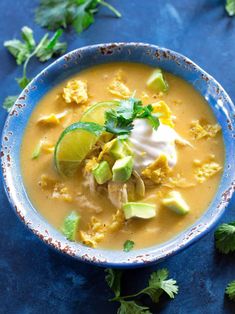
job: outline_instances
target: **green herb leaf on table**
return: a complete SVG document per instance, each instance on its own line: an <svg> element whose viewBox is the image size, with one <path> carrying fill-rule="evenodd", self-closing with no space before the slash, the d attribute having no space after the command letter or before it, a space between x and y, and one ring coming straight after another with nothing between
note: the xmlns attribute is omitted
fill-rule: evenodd
<svg viewBox="0 0 235 314"><path fill-rule="evenodd" d="M235 0L226 0L226 3L225 8L229 16L234 16L235 14Z"/></svg>
<svg viewBox="0 0 235 314"><path fill-rule="evenodd" d="M231 300L235 301L235 281L233 281L227 285L225 293L226 293Z"/></svg>
<svg viewBox="0 0 235 314"><path fill-rule="evenodd" d="M133 313L140 314L151 314L148 307L143 306L136 303L133 299L138 297L144 294L149 295L151 299L154 303L158 303L161 295L165 292L170 298L174 298L178 291L178 287L176 281L172 279L168 279L169 274L167 269L161 269L152 273L149 280L147 287L141 290L135 294L131 295L122 296L121 291L121 283L122 271L110 269L106 269L107 274L105 278L108 285L114 293L115 297L109 301L115 301L120 303L120 306L118 310L118 314L135 314ZM127 299L131 299L133 300L125 300Z"/></svg>
<svg viewBox="0 0 235 314"><path fill-rule="evenodd" d="M134 242L130 240L126 240L123 246L123 250L126 252L128 252L133 249L135 243Z"/></svg>
<svg viewBox="0 0 235 314"><path fill-rule="evenodd" d="M60 29L55 32L51 39L48 39L48 34L45 35L41 40L38 46L40 45L40 47L37 51L36 56L39 60L40 62L44 62L48 60L54 55L59 55L63 54L66 50L67 48L67 44L65 43L58 42L58 40L62 34L64 32Z"/></svg>
<svg viewBox="0 0 235 314"><path fill-rule="evenodd" d="M18 97L19 96L7 96L4 101L3 104L3 108L7 110L9 112L14 104Z"/></svg>
<svg viewBox="0 0 235 314"><path fill-rule="evenodd" d="M4 42L4 45L8 50L14 57L18 65L23 64L23 70L22 77L16 79L18 84L21 89L25 88L31 80L27 75L27 69L29 61L35 56L39 59L40 62L44 62L48 60L53 56L63 54L66 50L68 44L58 41L63 32L61 29L57 30L50 40L49 34L45 34L39 42L40 43L36 44L33 33L32 29L26 26L24 26L21 30L22 41L15 39ZM10 96L5 99L2 107L9 111L12 106L16 100L17 96Z"/></svg>
<svg viewBox="0 0 235 314"><path fill-rule="evenodd" d="M219 226L217 230L215 232L215 238L216 248L222 253L227 254L235 251L235 222L230 222L232 223L225 223Z"/></svg>
<svg viewBox="0 0 235 314"><path fill-rule="evenodd" d="M23 89L30 83L31 79L27 78L26 75L24 75L20 78L17 78L16 80L20 88Z"/></svg>
<svg viewBox="0 0 235 314"><path fill-rule="evenodd" d="M28 28L30 27L24 26L21 31L22 33L22 38L29 51L32 51L35 47L36 45L32 29Z"/></svg>
<svg viewBox="0 0 235 314"><path fill-rule="evenodd" d="M122 300L121 302L120 300L120 306L117 312L119 314L151 314L148 307L139 305L134 301L126 301Z"/></svg>
<svg viewBox="0 0 235 314"><path fill-rule="evenodd" d="M158 302L161 295L162 295L164 291L170 298L174 298L175 294L179 293L178 292L178 286L176 285L176 281L172 279L167 279L169 274L168 270L166 269L161 269L152 273L149 280L148 285L149 286L144 289L143 289L141 293L144 293L149 295L153 302L157 303Z"/></svg>
<svg viewBox="0 0 235 314"><path fill-rule="evenodd" d="M121 281L122 271L113 269L107 269L104 271L108 274L105 277L105 279L107 283L110 288L114 293L115 297L119 297L120 295L121 285Z"/></svg>
<svg viewBox="0 0 235 314"><path fill-rule="evenodd" d="M16 39L9 40L4 42L4 45L8 50L14 57L16 60L16 64L20 65L29 57L35 47L35 42L32 29L26 26L24 26L21 30L21 34L23 41Z"/></svg>
<svg viewBox="0 0 235 314"><path fill-rule="evenodd" d="M121 14L111 5L105 1L99 0L41 0L39 6L36 11L35 19L37 23L41 26L49 29L50 30L55 30L60 27L66 28L71 24L79 34L80 33L91 25L94 21L94 14L98 12L100 6L104 6L113 12L116 17L121 17Z"/></svg>
<svg viewBox="0 0 235 314"><path fill-rule="evenodd" d="M150 296L151 300L155 303L158 303L159 301L160 296L165 292L170 298L174 298L175 296L178 292L178 288L177 283L175 280L171 279L167 279L169 274L168 270L166 269L160 269L160 270L153 272L150 276L149 282L147 287L140 291L136 294L131 296L126 296L123 298L136 297L142 294L146 294Z"/></svg>

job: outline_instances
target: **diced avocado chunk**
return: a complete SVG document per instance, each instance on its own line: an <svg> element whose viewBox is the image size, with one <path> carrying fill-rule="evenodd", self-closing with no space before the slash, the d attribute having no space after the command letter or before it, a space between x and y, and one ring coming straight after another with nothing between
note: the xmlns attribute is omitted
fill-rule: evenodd
<svg viewBox="0 0 235 314"><path fill-rule="evenodd" d="M168 84L166 80L165 80L161 69L158 68L154 70L151 75L147 81L147 87L155 91L156 92L166 92L168 89Z"/></svg>
<svg viewBox="0 0 235 314"><path fill-rule="evenodd" d="M117 160L118 159L124 158L124 157L132 155L133 153L131 149L131 148L127 142L128 141L117 139L115 143L113 145L109 153L113 157Z"/></svg>
<svg viewBox="0 0 235 314"><path fill-rule="evenodd" d="M94 176L97 183L99 184L103 184L109 180L112 179L112 173L109 165L107 161L103 161L97 165L93 170L92 172Z"/></svg>
<svg viewBox="0 0 235 314"><path fill-rule="evenodd" d="M73 211L65 218L63 225L61 229L62 233L66 236L67 239L71 241L75 241L77 229L80 221L80 216L77 212Z"/></svg>
<svg viewBox="0 0 235 314"><path fill-rule="evenodd" d="M170 191L162 201L162 204L171 210L180 215L184 215L188 213L190 209L188 205L180 193L181 192L175 191Z"/></svg>
<svg viewBox="0 0 235 314"><path fill-rule="evenodd" d="M135 217L144 219L148 219L152 218L156 216L156 206L152 204L135 202L129 202L125 204L124 203L123 208L125 219L129 219Z"/></svg>
<svg viewBox="0 0 235 314"><path fill-rule="evenodd" d="M126 182L131 176L134 162L132 156L128 156L117 160L114 164L112 168L113 176L113 181L118 182Z"/></svg>

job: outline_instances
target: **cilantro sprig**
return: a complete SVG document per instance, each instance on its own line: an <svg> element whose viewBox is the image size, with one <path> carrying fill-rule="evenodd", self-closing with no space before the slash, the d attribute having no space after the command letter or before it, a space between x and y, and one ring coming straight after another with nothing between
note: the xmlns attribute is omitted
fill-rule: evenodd
<svg viewBox="0 0 235 314"><path fill-rule="evenodd" d="M225 8L229 16L235 16L235 0L226 0L226 3Z"/></svg>
<svg viewBox="0 0 235 314"><path fill-rule="evenodd" d="M105 1L101 0L41 0L39 6L36 10L35 19L37 23L41 26L49 29L50 30L55 30L61 27L66 28L71 24L77 32L80 33L94 23L94 16L99 10L99 6L104 6L114 13L116 17L120 18L121 16L120 12L118 11L111 5Z"/></svg>
<svg viewBox="0 0 235 314"><path fill-rule="evenodd" d="M224 223L219 226L215 232L215 239L216 247L221 253L226 254L230 253L231 252L235 252L235 221L228 223ZM228 284L226 288L225 293L231 300L235 301L235 280Z"/></svg>
<svg viewBox="0 0 235 314"><path fill-rule="evenodd" d="M222 253L227 254L235 251L235 221L230 223L225 223L219 226L217 230L215 232L215 238L216 248Z"/></svg>
<svg viewBox="0 0 235 314"><path fill-rule="evenodd" d="M138 297L144 294L148 295L154 303L158 303L160 296L165 292L170 298L174 298L178 291L177 281L168 278L169 273L167 269L161 269L152 273L150 276L147 287L136 293L136 294L124 296L121 295L121 281L122 273L120 270L106 269L107 274L105 278L108 285L114 294L114 298L109 301L115 301L121 303L117 313L120 314L134 314L132 313L141 314L151 314L149 308L141 305L134 300L133 299Z"/></svg>
<svg viewBox="0 0 235 314"><path fill-rule="evenodd" d="M23 69L22 76L16 79L20 88L24 89L31 80L27 74L28 65L30 61L35 56L40 62L44 62L48 60L53 56L63 54L67 48L67 44L63 42L59 42L59 38L60 38L63 32L61 29L57 30L54 35L50 39L48 33L45 34L38 43L36 43L33 32L34 31L25 25L21 30L22 40L16 39L9 40L4 42L4 45L13 56L15 58L17 65L23 65ZM9 111L17 98L17 96L7 96L3 103L3 107Z"/></svg>
<svg viewBox="0 0 235 314"><path fill-rule="evenodd" d="M18 97L19 96L7 96L3 102L3 108L9 112L11 109L13 105L16 101Z"/></svg>
<svg viewBox="0 0 235 314"><path fill-rule="evenodd" d="M231 282L227 285L225 292L227 296L228 294L229 299L233 301L235 301L235 280Z"/></svg>
<svg viewBox="0 0 235 314"><path fill-rule="evenodd" d="M111 109L106 111L105 116L105 127L106 131L116 135L126 135L130 134L131 130L133 129L134 125L133 123L135 119L140 119L144 118L149 120L153 128L157 129L160 123L158 117L152 113L153 109L152 105L143 106L142 101L132 97L127 100L121 101L119 105L116 109Z"/></svg>

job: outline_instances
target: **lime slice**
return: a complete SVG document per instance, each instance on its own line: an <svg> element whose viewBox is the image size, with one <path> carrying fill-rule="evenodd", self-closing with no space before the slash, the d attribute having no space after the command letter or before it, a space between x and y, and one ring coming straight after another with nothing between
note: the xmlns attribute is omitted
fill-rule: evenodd
<svg viewBox="0 0 235 314"><path fill-rule="evenodd" d="M55 147L54 157L54 161L57 169L59 173L68 176L72 176L78 169L80 164L90 151L103 131L103 127L95 123L82 122L78 122L71 125L64 130L60 136Z"/></svg>
<svg viewBox="0 0 235 314"><path fill-rule="evenodd" d="M104 102L99 102L93 105L86 110L81 117L80 121L85 122L94 122L99 124L104 125L105 119L105 113L108 109L112 109L118 106L120 102L116 101L106 101Z"/></svg>

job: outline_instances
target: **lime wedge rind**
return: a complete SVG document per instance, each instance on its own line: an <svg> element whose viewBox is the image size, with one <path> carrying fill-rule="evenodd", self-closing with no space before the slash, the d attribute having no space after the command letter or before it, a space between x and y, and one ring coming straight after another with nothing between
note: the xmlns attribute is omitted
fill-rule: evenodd
<svg viewBox="0 0 235 314"><path fill-rule="evenodd" d="M54 161L57 171L61 174L66 176L70 176L74 174L77 170L80 164L92 148L103 131L103 127L95 123L91 122L79 122L71 125L64 130L60 136L55 147L54 156Z"/></svg>

